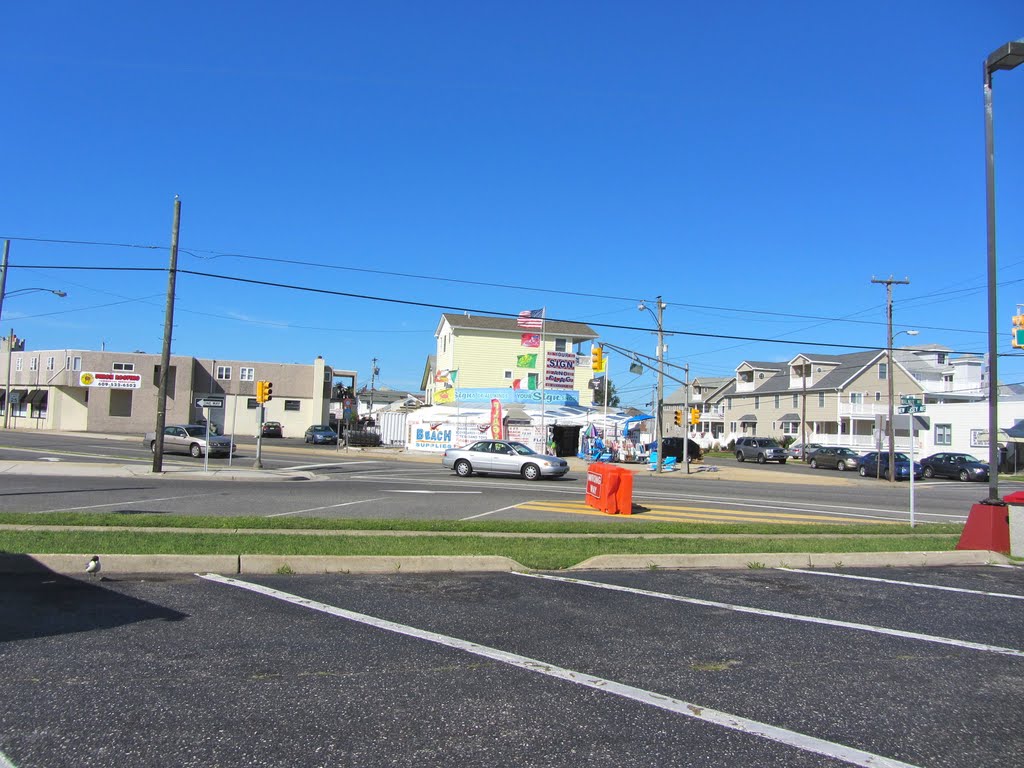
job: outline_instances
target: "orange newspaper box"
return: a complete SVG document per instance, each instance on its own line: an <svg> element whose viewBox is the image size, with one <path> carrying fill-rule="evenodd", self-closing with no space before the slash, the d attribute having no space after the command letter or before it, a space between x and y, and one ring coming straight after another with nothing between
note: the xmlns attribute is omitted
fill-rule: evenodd
<svg viewBox="0 0 1024 768"><path fill-rule="evenodd" d="M633 480L632 473L628 470L602 463L594 463L588 469L586 489L586 504L607 514L632 514L632 490Z"/></svg>

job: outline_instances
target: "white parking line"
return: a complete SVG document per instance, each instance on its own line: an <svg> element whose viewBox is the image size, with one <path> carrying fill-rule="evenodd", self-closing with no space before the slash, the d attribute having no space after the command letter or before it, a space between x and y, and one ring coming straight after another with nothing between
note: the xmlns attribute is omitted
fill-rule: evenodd
<svg viewBox="0 0 1024 768"><path fill-rule="evenodd" d="M596 677L517 654L434 632L347 610L260 585L213 574L196 574L208 580L254 592L272 598L391 632L444 646L526 670L625 698L653 707L724 727L865 768L915 768L910 764L851 747L760 722L606 679Z"/></svg>
<svg viewBox="0 0 1024 768"><path fill-rule="evenodd" d="M911 582L848 574L781 567L777 567L777 570L803 574L860 580L925 589L939 590L994 597L1024 600L1024 595L1019 595L993 592Z"/></svg>
<svg viewBox="0 0 1024 768"><path fill-rule="evenodd" d="M512 505L482 513L466 517L459 519L462 521L470 520L494 514L511 509L514 509L521 505L517 504Z"/></svg>
<svg viewBox="0 0 1024 768"><path fill-rule="evenodd" d="M10 761L3 752L0 752L0 768L16 768L13 762Z"/></svg>
<svg viewBox="0 0 1024 768"><path fill-rule="evenodd" d="M36 513L53 512L63 512L78 511L116 506L127 506L182 499L208 496L208 494L187 494L185 495L147 499L140 499L115 502L85 506L42 510L37 510Z"/></svg>
<svg viewBox="0 0 1024 768"><path fill-rule="evenodd" d="M332 509L379 500L383 500L384 496L379 498L367 499L342 503L331 505L288 512L265 515L266 518L300 514L307 512L320 511Z"/></svg>
<svg viewBox="0 0 1024 768"><path fill-rule="evenodd" d="M766 617L779 618L861 631L952 646L966 649L1000 654L1024 658L1024 651L1015 649L876 626L757 608L645 590L617 585L545 574L516 572L512 571L512 575L581 585L703 606L717 608Z"/></svg>

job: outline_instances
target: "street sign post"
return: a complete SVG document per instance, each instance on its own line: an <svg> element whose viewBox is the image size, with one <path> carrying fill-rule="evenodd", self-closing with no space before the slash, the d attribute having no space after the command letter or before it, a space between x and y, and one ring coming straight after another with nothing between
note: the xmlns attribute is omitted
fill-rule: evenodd
<svg viewBox="0 0 1024 768"><path fill-rule="evenodd" d="M208 471L209 460L210 432L210 420L208 410L214 408L224 408L224 398L199 397L194 400L195 407L204 409L207 411L204 415L206 423L206 444L207 448L204 452L204 471ZM229 447L228 455L231 456L231 448Z"/></svg>

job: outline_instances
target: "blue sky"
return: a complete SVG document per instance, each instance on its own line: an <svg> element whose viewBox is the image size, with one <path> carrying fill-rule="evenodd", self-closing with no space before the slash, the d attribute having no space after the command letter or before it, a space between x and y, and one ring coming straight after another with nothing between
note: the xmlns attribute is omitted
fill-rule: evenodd
<svg viewBox="0 0 1024 768"><path fill-rule="evenodd" d="M0 237L12 238L8 293L24 287L61 288L66 299L35 292L6 299L1 322L35 347L161 351L167 273L71 269L75 267L167 268L174 195L182 199L179 269L222 276L178 275L173 352L204 357L307 363L319 355L366 378L375 356L386 387L417 390L441 311L509 313L545 306L549 317L589 322L610 344L654 355L653 321L636 303L663 295L670 361L698 376L729 376L741 360L785 360L806 349L832 354L885 344L885 289L871 278L911 279L894 289L896 329L921 329L913 343L940 343L961 352L987 349L982 61L998 45L1024 36L1024 6L1018 0L833 3L809 2L555 2L216 3L40 2L6 6L0 72L6 87ZM1009 352L1010 319L1024 289L1024 71L995 74L1001 352ZM627 405L649 402L654 375L636 376L613 354L610 373ZM1024 382L1024 359L1001 357L1000 379ZM389 301L322 294L300 289L331 290Z"/></svg>

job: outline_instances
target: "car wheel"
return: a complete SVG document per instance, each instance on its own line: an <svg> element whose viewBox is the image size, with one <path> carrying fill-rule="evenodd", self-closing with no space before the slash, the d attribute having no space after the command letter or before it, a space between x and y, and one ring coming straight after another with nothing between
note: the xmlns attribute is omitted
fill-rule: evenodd
<svg viewBox="0 0 1024 768"><path fill-rule="evenodd" d="M743 453L738 451L736 454L737 461L740 462L744 462L745 460Z"/></svg>
<svg viewBox="0 0 1024 768"><path fill-rule="evenodd" d="M191 456L194 458L200 458L202 455L202 448L196 443L192 443L189 450Z"/></svg>
<svg viewBox="0 0 1024 768"><path fill-rule="evenodd" d="M845 461L839 461L837 464L837 470L841 472L846 470L846 465Z"/></svg>
<svg viewBox="0 0 1024 768"><path fill-rule="evenodd" d="M759 453L756 460L758 464L764 464L766 463L766 459L764 455Z"/></svg>
<svg viewBox="0 0 1024 768"><path fill-rule="evenodd" d="M959 474L959 481L966 482L970 480L970 475L966 470L962 470Z"/></svg>
<svg viewBox="0 0 1024 768"><path fill-rule="evenodd" d="M866 467L862 466L859 469L859 473L861 477L867 477L867 471Z"/></svg>
<svg viewBox="0 0 1024 768"><path fill-rule="evenodd" d="M785 465L787 461L788 460L784 458L779 461L780 465Z"/></svg>
<svg viewBox="0 0 1024 768"><path fill-rule="evenodd" d="M469 461L465 460L458 460L454 467L456 474L461 477L469 477L472 473L472 467Z"/></svg>
<svg viewBox="0 0 1024 768"><path fill-rule="evenodd" d="M541 473L539 467L534 464L527 464L522 467L521 473L523 477L528 480L539 480L541 477Z"/></svg>
<svg viewBox="0 0 1024 768"><path fill-rule="evenodd" d="M818 465L815 459L811 459L811 460L809 464L812 469L817 469Z"/></svg>
<svg viewBox="0 0 1024 768"><path fill-rule="evenodd" d="M934 477L934 471L932 467L926 466L923 471L924 477L930 479Z"/></svg>
<svg viewBox="0 0 1024 768"><path fill-rule="evenodd" d="M156 445L157 445L155 440L150 442L150 447L151 451L154 455L156 453L157 449Z"/></svg>

